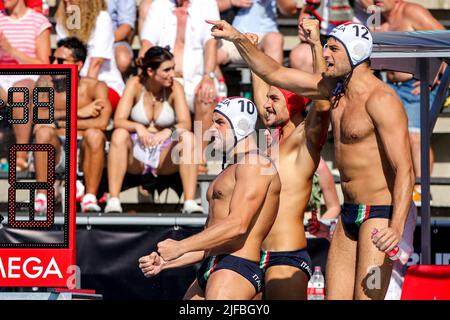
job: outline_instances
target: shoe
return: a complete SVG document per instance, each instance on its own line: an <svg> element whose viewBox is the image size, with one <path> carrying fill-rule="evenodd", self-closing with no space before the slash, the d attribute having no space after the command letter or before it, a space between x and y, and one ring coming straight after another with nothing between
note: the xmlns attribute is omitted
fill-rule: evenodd
<svg viewBox="0 0 450 320"><path fill-rule="evenodd" d="M102 204L107 202L107 194L105 191L104 193L100 199L98 199L98 203L101 203Z"/></svg>
<svg viewBox="0 0 450 320"><path fill-rule="evenodd" d="M204 211L203 207L199 205L193 200L188 200L184 202L182 213L185 214L200 213L204 213Z"/></svg>
<svg viewBox="0 0 450 320"><path fill-rule="evenodd" d="M47 197L46 195L42 193L38 193L36 196L34 204L34 208L35 214L40 215L46 215L47 213Z"/></svg>
<svg viewBox="0 0 450 320"><path fill-rule="evenodd" d="M421 206L421 191L414 188L413 191L412 199L414 202L416 206ZM430 193L430 205L432 205L432 196Z"/></svg>
<svg viewBox="0 0 450 320"><path fill-rule="evenodd" d="M85 187L81 181L79 180L77 180L76 183L76 202L81 202L82 198L84 197L85 191Z"/></svg>
<svg viewBox="0 0 450 320"><path fill-rule="evenodd" d="M81 209L83 213L94 212L100 212L101 210L100 205L99 207L98 202L96 196L92 194L88 193L83 196L81 203Z"/></svg>
<svg viewBox="0 0 450 320"><path fill-rule="evenodd" d="M107 213L121 213L123 212L119 198L115 197L111 197L107 202L104 212Z"/></svg>

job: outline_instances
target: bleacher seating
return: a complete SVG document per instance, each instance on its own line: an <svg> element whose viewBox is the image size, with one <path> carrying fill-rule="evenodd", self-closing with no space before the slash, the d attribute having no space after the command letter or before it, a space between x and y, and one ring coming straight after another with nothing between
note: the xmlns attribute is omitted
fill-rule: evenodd
<svg viewBox="0 0 450 320"><path fill-rule="evenodd" d="M450 155L448 152L448 141L450 141L450 113L443 112L438 119L432 138L432 145L435 151L435 164L431 181L432 186L431 190L433 197L433 206L442 207L450 207L450 197L447 196L450 192ZM280 29L284 36L284 46L285 56L287 56L290 50L298 43L297 32L297 21L296 17L284 17L280 16L278 22ZM423 5L430 10L433 15L448 29L450 29L450 21L449 17L450 7L450 1L446 0L409 0ZM134 188L122 193L121 197L125 203L138 203L149 201L149 197L145 198ZM153 196L151 201L173 203L179 203L180 200L174 191L169 190L162 194ZM199 176L199 182L200 186L197 200L201 200L203 205L206 205L204 197L208 183L213 179L214 175L208 176ZM332 141L328 141L323 152L323 157L332 168L335 168L334 161ZM131 46L136 54L140 47L139 36L135 35ZM57 0L49 0L50 12L54 13L56 9ZM6 187L6 174L0 174L0 188ZM54 50L56 46L56 35L53 30L51 38L51 46ZM236 70L237 67L241 68L246 66L231 66L227 67L226 73L230 73ZM211 164L213 174L220 171L218 164ZM335 183L339 184L339 177L336 169L334 169ZM343 200L341 191L339 186L337 185L338 194L341 201ZM0 203L5 201L4 195L0 194ZM303 0L297 0L298 7L301 7ZM137 6L141 0L136 0ZM55 19L50 19L53 23Z"/></svg>

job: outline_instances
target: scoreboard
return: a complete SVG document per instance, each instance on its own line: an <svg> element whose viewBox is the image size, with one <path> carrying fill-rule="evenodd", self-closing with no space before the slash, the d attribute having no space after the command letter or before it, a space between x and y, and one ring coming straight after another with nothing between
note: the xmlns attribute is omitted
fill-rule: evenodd
<svg viewBox="0 0 450 320"><path fill-rule="evenodd" d="M0 185L0 194L7 198L7 205L0 207L1 228L17 236L11 237L0 237L0 287L67 287L75 269L75 225L76 213L75 194L77 149L76 134L77 91L78 71L75 65L14 65L8 66L2 65L0 69L0 88L2 95L0 102L0 123L16 130L24 130L27 125L32 127L32 132L39 126L49 126L55 129L63 142L60 157L64 163L64 170L55 177L56 151L52 144L36 144L33 133L28 143L21 144L0 140L0 148L8 151L9 170L7 174L7 188L5 183ZM32 170L25 176L16 171L18 152L26 153L32 160L37 153L46 154L46 181L38 181ZM37 190L45 190L47 194L47 211L43 214L36 213L34 207L35 198ZM56 195L60 188L55 188L56 179L60 183L63 197L61 213L56 213ZM31 79L37 85L31 86L20 86L24 79ZM37 234L32 240L28 237L19 237L24 232ZM55 224L55 216L60 217L61 223ZM62 122L66 122L64 126L57 125ZM50 81L40 81L46 78Z"/></svg>

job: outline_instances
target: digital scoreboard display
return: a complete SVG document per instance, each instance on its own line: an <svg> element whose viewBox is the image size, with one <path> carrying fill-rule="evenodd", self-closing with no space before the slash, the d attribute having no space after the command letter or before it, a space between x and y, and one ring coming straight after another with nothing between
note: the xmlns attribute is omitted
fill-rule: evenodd
<svg viewBox="0 0 450 320"><path fill-rule="evenodd" d="M77 150L76 134L77 91L78 73L76 66L68 65L15 65L11 66L0 66L0 128L9 130L14 139L6 139L4 134L0 136L0 147L7 155L7 169L2 174L0 181L0 198L3 203L0 208L0 287L67 287L69 278L73 275L75 260L75 218L76 212L75 193ZM34 211L37 192L46 193L47 201L46 210ZM19 134L25 135L30 132L28 141L18 143L17 138ZM58 150L50 143L58 139ZM28 168L20 166L27 160Z"/></svg>

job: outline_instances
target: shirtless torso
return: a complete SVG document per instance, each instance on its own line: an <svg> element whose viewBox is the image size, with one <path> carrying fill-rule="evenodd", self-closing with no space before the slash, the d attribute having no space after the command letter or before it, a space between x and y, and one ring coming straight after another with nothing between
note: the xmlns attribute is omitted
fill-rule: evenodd
<svg viewBox="0 0 450 320"><path fill-rule="evenodd" d="M268 233L275 220L278 209L278 195L281 184L278 175L274 177L267 190L267 194L260 208L254 216L247 233L238 239L210 250L206 251L205 256L209 256L224 253L242 257L255 262L259 262L261 244ZM221 173L216 178L210 185L207 192L207 198L209 202L209 212L207 229L229 216L230 210L231 202L236 186L236 171L241 164L237 163L229 166ZM266 158L260 155L253 155L250 157L257 157L257 161L263 161L265 166L272 165ZM250 161L247 159L243 161Z"/></svg>
<svg viewBox="0 0 450 320"><path fill-rule="evenodd" d="M65 78L53 78L50 76L41 76L37 82L37 86L42 87L50 87L54 88L54 101L55 117L61 125L66 119L66 101L67 91L65 87ZM79 110L89 106L94 101L99 98L99 91L105 93L107 98L107 89L106 84L96 79L85 77L80 77L78 83L77 108ZM107 105L103 104L99 109L98 115L101 115L103 108L107 114L109 119L111 112ZM65 135L65 129L60 127L57 131L58 135ZM78 120L82 122L84 118L89 118L88 116L91 110L85 109L89 113L85 112L82 115L87 114L81 119ZM84 129L78 128L78 135L82 136ZM90 118L96 118L93 114ZM42 99L47 99L46 97L42 97ZM78 127L80 127L80 123L78 123Z"/></svg>
<svg viewBox="0 0 450 320"><path fill-rule="evenodd" d="M353 96L343 96L332 111L331 115L334 137L336 165L340 172L341 184L345 202L353 203L388 204L392 203L392 195L394 179L394 172L390 165L378 132L376 130L368 109L375 98L381 93L395 95L392 89L374 76L369 76L370 80L361 90L360 94ZM387 113L390 106L385 106Z"/></svg>

